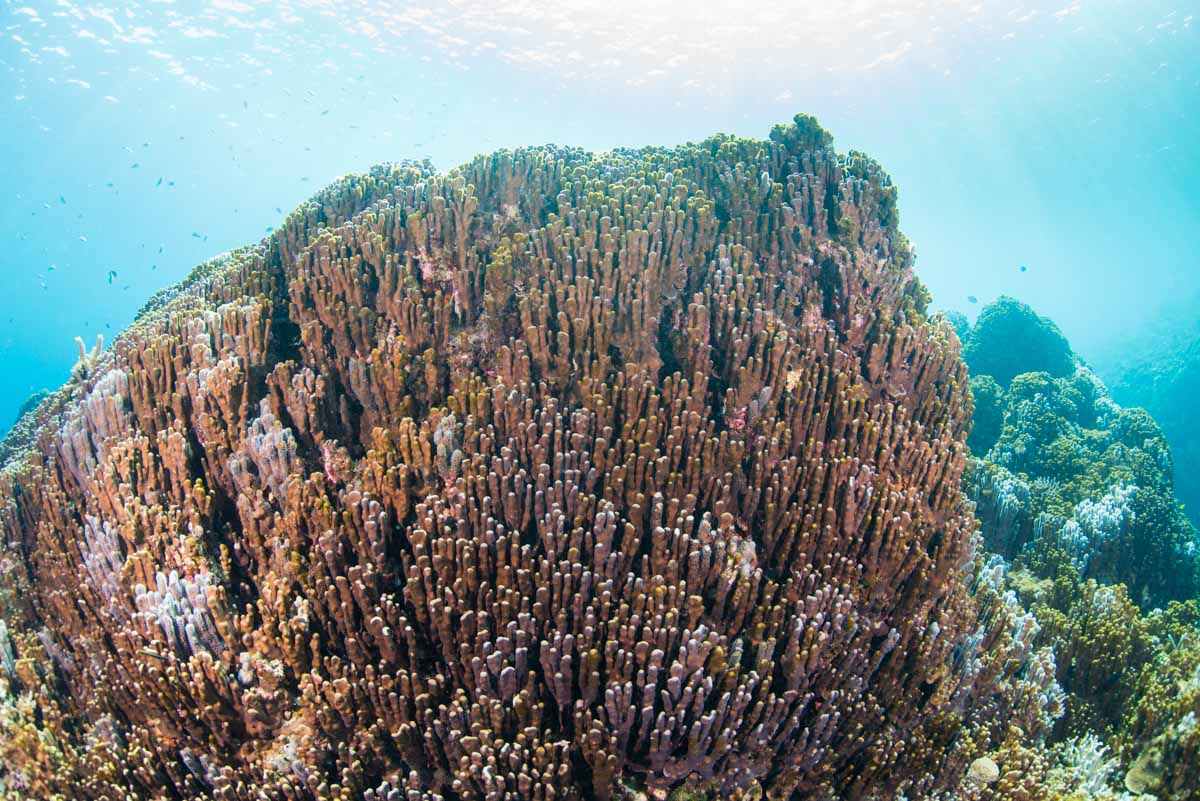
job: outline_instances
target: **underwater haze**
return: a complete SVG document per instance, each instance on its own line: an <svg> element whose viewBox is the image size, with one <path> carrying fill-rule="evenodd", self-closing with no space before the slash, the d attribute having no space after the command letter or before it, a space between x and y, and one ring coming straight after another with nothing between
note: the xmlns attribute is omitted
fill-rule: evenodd
<svg viewBox="0 0 1200 801"><path fill-rule="evenodd" d="M1200 8L1178 0L736 2L173 0L0 2L0 196L0 669L0 801L1200 801L1200 263Z"/></svg>
<svg viewBox="0 0 1200 801"><path fill-rule="evenodd" d="M861 149L875 157L898 184L901 226L917 247L917 274L932 290L935 307L973 314L1001 294L1016 295L1056 321L1085 359L1136 335L1163 303L1200 294L1195 238L1200 228L1200 5L1181 1L937 2L766 3L574 2L139 2L106 4L4 1L0 14L0 130L5 167L0 177L0 321L0 431L8 427L31 392L59 386L78 357L75 336L91 344L126 327L149 296L222 251L263 238L296 205L336 177L380 162L427 158L442 170L496 148L551 141L595 150L699 139L715 131L755 136L800 110L817 116L840 150Z"/></svg>

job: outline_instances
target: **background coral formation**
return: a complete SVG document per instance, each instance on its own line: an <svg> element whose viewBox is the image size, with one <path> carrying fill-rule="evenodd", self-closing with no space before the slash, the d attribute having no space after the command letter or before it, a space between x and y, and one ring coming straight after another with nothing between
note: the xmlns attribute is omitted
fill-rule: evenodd
<svg viewBox="0 0 1200 801"><path fill-rule="evenodd" d="M1036 314L1031 307L1013 298L1003 296L983 309L970 332L963 340L963 356L973 376L989 375L1005 388L1016 375L1032 372L1045 372L1054 377L1070 376L1074 369L1074 359L1069 344L1053 321Z"/></svg>
<svg viewBox="0 0 1200 801"><path fill-rule="evenodd" d="M989 549L1030 568L1043 577L1052 577L1059 564L1068 562L1081 577L1127 585L1134 600L1146 609L1193 597L1200 591L1200 539L1174 496L1174 468L1168 440L1153 418L1142 409L1124 409L1113 402L1106 388L1087 366L1077 362L1068 347L1071 369L1055 375L1040 369L1015 374L1004 381L976 370L970 381L976 404L974 426L969 442L977 459L968 481ZM1009 341L1036 341L1045 334L1047 322L1030 311L1012 319L1002 330L990 322L1016 302L1005 299L984 310L979 325L968 333L964 351L1001 353ZM1035 365L1046 366L1046 356L1033 359ZM1055 346L1054 362L1063 357Z"/></svg>
<svg viewBox="0 0 1200 801"><path fill-rule="evenodd" d="M961 487L970 407L966 374L951 327L923 315L927 296L911 274L912 251L897 229L895 188L872 160L856 152L840 157L812 119L800 116L762 142L719 136L673 149L618 150L601 156L563 147L497 152L442 176L421 163L387 166L337 183L294 212L270 239L202 266L187 284L156 299L109 353L83 359L72 383L37 408L34 429L0 476L3 587L0 591L0 782L12 798L435 799L702 797L884 799L979 791L968 767L1012 737L1038 738L1062 711L1054 660L997 566L984 559Z"/></svg>
<svg viewBox="0 0 1200 801"><path fill-rule="evenodd" d="M1200 524L1200 437L1196 429L1196 400L1200 395L1200 324L1195 313L1195 303L1200 297L1186 297L1187 303L1162 310L1155 321L1137 335L1104 352L1097 369L1110 384L1115 399L1120 403L1143 407L1154 416L1170 439L1176 466L1176 492L1194 523Z"/></svg>
<svg viewBox="0 0 1200 801"><path fill-rule="evenodd" d="M1200 678L1200 539L1175 496L1172 454L1162 430L1145 410L1118 407L1097 377L1067 350L1073 368L1063 370L1060 338L1047 335L1050 323L1016 302L1006 298L980 316L981 325L963 331L965 351L1002 353L1006 341L1050 342L1053 359L1043 353L1029 362L1039 370L1013 374L1003 387L993 376L976 372L970 382L975 401L974 428L968 441L974 454L964 484L974 500L986 545L1011 563L1004 583L1039 624L1037 644L1054 649L1065 710L1037 761L1014 752L1010 758L1025 763L1023 792L1049 793L1048 797L1091 798L1148 797L1186 801L1200 798L1200 739L1196 731ZM1055 376L1043 369L1051 362L1058 364ZM1002 329L993 323L1000 316L1010 321Z"/></svg>

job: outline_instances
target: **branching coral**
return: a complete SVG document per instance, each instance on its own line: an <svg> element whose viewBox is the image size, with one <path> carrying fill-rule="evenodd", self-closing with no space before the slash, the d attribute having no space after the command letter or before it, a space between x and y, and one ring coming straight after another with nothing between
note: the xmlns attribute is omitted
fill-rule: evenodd
<svg viewBox="0 0 1200 801"><path fill-rule="evenodd" d="M1196 801L1200 796L1200 631L1193 622L1184 635L1171 643L1142 675L1137 703L1129 710L1125 747L1130 765L1124 783L1131 791L1153 793L1159 798L1171 801Z"/></svg>
<svg viewBox="0 0 1200 801"><path fill-rule="evenodd" d="M103 350L104 339L103 335L99 335L92 349L88 351L82 337L76 337L75 341L79 355L78 359L72 370L72 376L77 380L84 380L91 374Z"/></svg>
<svg viewBox="0 0 1200 801"><path fill-rule="evenodd" d="M1064 730L1075 736L1098 731L1107 737L1112 735L1120 724L1123 712L1133 696L1142 669L1153 656L1154 646L1146 622L1121 585L1099 585L1089 581L1060 621L1045 609L1043 616L1049 626L1062 626L1052 633L1059 644L1060 673L1064 687L1068 692L1067 716L1060 723Z"/></svg>
<svg viewBox="0 0 1200 801"><path fill-rule="evenodd" d="M560 147L497 152L443 176L412 163L342 180L297 210L271 239L205 266L183 288L163 295L45 411L35 449L0 475L5 584L0 613L12 633L13 686L31 712L6 721L5 781L39 782L36 796L74 798L373 799L595 799L684 797L880 799L947 792L1012 729L1041 730L1058 700L1051 654L1033 647L1036 628L986 571L960 487L969 409L965 368L948 324L926 320L909 246L896 229L894 186L869 158L837 156L813 119L802 116L761 142L717 135L697 145L592 154Z"/></svg>

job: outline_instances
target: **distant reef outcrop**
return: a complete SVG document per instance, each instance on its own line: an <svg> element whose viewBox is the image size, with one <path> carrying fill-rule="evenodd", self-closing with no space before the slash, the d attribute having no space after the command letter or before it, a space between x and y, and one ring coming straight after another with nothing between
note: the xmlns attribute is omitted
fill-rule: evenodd
<svg viewBox="0 0 1200 801"><path fill-rule="evenodd" d="M1176 494L1175 445L1146 410L1118 406L1098 377L1073 352L1054 324L1014 298L1002 298L982 311L975 326L961 329L975 403L974 426L968 442L974 454L963 484L974 501L987 548L1006 564L1005 585L1040 624L1034 643L1055 650L1058 682L1066 694L1066 709L1043 748L1038 784L1053 799L1200 799L1200 538Z"/></svg>

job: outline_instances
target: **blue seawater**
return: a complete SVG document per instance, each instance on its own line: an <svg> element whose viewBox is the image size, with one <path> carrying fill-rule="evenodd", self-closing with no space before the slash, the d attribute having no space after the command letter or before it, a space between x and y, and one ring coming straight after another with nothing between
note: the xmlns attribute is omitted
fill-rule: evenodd
<svg viewBox="0 0 1200 801"><path fill-rule="evenodd" d="M845 340L802 332L790 368L744 393L726 347L701 394L716 441L685 433L680 384L645 406L681 416L661 432L628 414L637 391L612 393L614 415L557 415L587 384L549 381L522 402L513 387L494 427L469 412L487 404L486 391L449 399L439 390L504 349L513 304L527 314L545 295L504 291L528 278L505 238L486 240L485 311L419 366L405 351L420 332L364 368L369 337L312 348L333 313L304 329L304 368L272 374L288 403L237 404L262 389L261 372L189 375L228 414L196 415L181 436L156 423L113 436L114 397L145 412L143 384L120 370L89 376L88 416L40 414L52 431L23 462L32 416L0 448L0 800L82 796L456 798L622 798L843 798L1072 798L1200 801L1200 423L1200 0L102 0L0 0L0 435L70 375L80 348L109 345L153 295L219 254L263 239L324 185L382 162L419 159L445 171L482 152L549 142L598 150L698 141L718 131L761 138L783 121L774 158L802 151L831 131L837 150L869 153L899 186L899 227L916 246L918 275L960 336L974 406L969 437L964 374L939 330L892 336L910 301L878 286L887 315L848 315L827 296L823 316ZM752 197L782 216L768 169L729 183L696 181L720 200L684 217L699 229ZM688 335L612 354L679 362L676 345L704 354L702 312L687 317ZM264 366L287 359L308 302L298 279L289 321L277 318ZM556 196L562 182L535 205L483 200L504 237ZM863 341L891 343L892 364L842 383ZM416 257L422 292L459 294L438 253ZM577 444L589 419L639 432L595 439L596 471ZM745 330L739 301L710 341L733 342ZM400 206L413 232L438 206L428 196ZM332 281L376 280L349 260ZM864 274L834 260L817 281ZM890 194L862 220L892 223ZM402 376L404 400L368 393ZM728 146L702 170L737 169ZM578 159L579 168L609 172L617 159ZM731 296L713 292L706 313L717 319ZM819 246L854 245L852 224ZM537 424L550 448L520 445ZM778 407L809 410L809 419L768 416ZM370 319L374 293L349 312Z"/></svg>
<svg viewBox="0 0 1200 801"><path fill-rule="evenodd" d="M221 251L262 238L297 203L337 176L389 160L428 158L444 169L492 148L550 141L596 149L698 139L716 130L758 136L799 110L816 115L842 149L859 148L878 159L900 186L901 226L918 247L918 269L939 307L973 314L1000 294L1015 295L1057 321L1084 358L1136 335L1163 302L1200 292L1194 242L1200 223L1200 47L1196 3L1104 0L901 4L868 0L853 4L707 3L698 11L679 3L538 4L361 2L84 3L4 1L0 8L0 197L0 430L7 428L30 393L62 383L76 358L75 337L113 339L150 295Z"/></svg>

